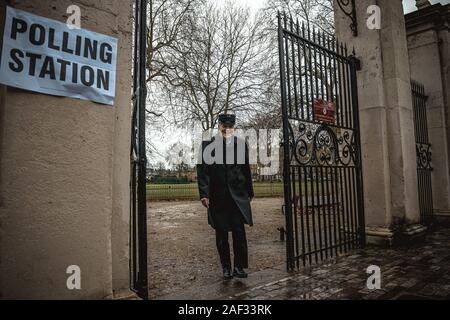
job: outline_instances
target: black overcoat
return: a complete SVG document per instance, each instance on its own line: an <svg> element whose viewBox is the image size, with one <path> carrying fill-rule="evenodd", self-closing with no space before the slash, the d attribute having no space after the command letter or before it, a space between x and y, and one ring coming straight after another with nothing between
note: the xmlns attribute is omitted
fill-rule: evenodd
<svg viewBox="0 0 450 320"><path fill-rule="evenodd" d="M232 212L228 212L229 208L238 208L243 218L245 224L253 225L251 207L249 198L254 198L254 193L249 162L248 147L243 140L234 136L229 144L224 143L221 135L217 135L210 140L202 142L201 153L197 167L197 176L200 199L205 198L209 198L210 205L208 211L208 223L215 229L231 224L230 223ZM211 154L213 159L205 159L205 154ZM236 205L230 205L229 201L234 201ZM245 148L245 153L243 157L242 153Z"/></svg>

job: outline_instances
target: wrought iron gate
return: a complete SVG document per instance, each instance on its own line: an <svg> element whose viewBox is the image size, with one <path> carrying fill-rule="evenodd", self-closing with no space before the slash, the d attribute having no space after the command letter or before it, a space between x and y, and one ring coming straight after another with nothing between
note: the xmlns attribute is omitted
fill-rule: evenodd
<svg viewBox="0 0 450 320"><path fill-rule="evenodd" d="M145 106L147 90L146 87L146 47L147 27L146 23L147 17L147 0L136 0L134 3L135 8L134 17L134 28L133 83L133 104L132 121L131 144L131 187L130 252L130 273L131 289L137 293L140 298L148 299L147 245L147 223L146 200L146 166L147 162L146 155L145 132Z"/></svg>
<svg viewBox="0 0 450 320"><path fill-rule="evenodd" d="M288 270L336 256L351 249L365 245L365 232L358 107L356 73L360 63L353 55L348 54L346 46L327 35L279 14L278 19L278 31L283 130L283 167L286 228L287 266Z"/></svg>
<svg viewBox="0 0 450 320"><path fill-rule="evenodd" d="M417 162L418 190L419 206L421 219L421 223L426 224L430 224L433 214L433 206L432 189L431 176L433 168L431 162L431 145L428 138L428 132L426 108L426 103L427 97L425 94L425 90L423 85L415 81L411 81L415 134Z"/></svg>

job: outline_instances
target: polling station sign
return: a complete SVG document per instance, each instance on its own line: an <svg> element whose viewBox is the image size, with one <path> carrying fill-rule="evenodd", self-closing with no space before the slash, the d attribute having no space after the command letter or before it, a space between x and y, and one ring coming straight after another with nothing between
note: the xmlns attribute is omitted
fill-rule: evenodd
<svg viewBox="0 0 450 320"><path fill-rule="evenodd" d="M117 39L112 37L83 29L70 29L67 24L39 16L17 9L7 7L0 67L0 83L10 86L42 93L88 100L110 105L114 104L116 74L117 52Z"/></svg>

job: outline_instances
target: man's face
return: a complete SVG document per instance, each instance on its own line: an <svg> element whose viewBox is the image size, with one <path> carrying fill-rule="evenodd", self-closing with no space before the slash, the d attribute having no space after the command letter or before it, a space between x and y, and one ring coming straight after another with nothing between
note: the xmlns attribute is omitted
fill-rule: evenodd
<svg viewBox="0 0 450 320"><path fill-rule="evenodd" d="M219 129L223 137L228 139L229 138L233 135L234 131L234 127L233 125L225 124L219 124Z"/></svg>

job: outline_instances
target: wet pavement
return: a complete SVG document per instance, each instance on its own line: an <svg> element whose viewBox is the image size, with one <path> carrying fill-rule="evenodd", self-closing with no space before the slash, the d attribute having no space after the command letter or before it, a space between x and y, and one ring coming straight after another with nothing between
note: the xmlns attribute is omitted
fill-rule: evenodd
<svg viewBox="0 0 450 320"><path fill-rule="evenodd" d="M149 202L148 210L149 214L148 232L149 264L149 294L151 299L158 299L162 296L173 295L186 292L186 290L199 291L203 288L215 283L220 279L221 267L216 248L214 230L208 225L206 211L199 201L173 201L171 202ZM249 247L249 272L254 274L265 269L280 265L285 261L285 243L280 240L280 233L277 229L284 225L284 218L281 208L284 198L258 198L253 200L252 207L255 226L246 228Z"/></svg>
<svg viewBox="0 0 450 320"><path fill-rule="evenodd" d="M318 265L291 273L286 273L284 264L249 274L249 279L235 279L227 282L218 280L202 287L191 290L187 289L181 293L159 297L163 299L241 299L259 300L272 299L276 300L357 299L450 299L450 228L443 228L428 233L425 241L404 247L389 249L373 247L354 251L349 254ZM367 289L367 280L370 275L366 271L371 264L380 267L381 275L381 289Z"/></svg>

